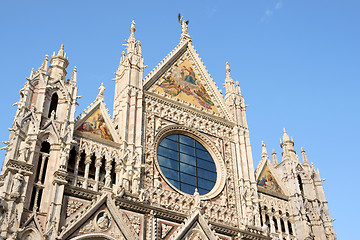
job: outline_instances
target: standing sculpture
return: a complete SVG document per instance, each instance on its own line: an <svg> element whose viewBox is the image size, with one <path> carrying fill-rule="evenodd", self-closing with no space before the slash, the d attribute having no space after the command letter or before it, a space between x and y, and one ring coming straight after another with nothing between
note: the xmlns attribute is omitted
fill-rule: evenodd
<svg viewBox="0 0 360 240"><path fill-rule="evenodd" d="M187 31L189 20L185 21L183 18L183 16L181 16L180 12L178 15L178 20L182 27L182 37L185 33L187 36L188 32Z"/></svg>

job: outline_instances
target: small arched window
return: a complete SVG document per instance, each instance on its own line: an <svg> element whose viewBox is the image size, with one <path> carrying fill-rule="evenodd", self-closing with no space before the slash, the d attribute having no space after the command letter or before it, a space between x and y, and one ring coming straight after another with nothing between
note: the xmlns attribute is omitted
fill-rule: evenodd
<svg viewBox="0 0 360 240"><path fill-rule="evenodd" d="M76 158L77 152L74 146L70 152L69 157L67 169L68 169L68 172L74 173L76 162Z"/></svg>
<svg viewBox="0 0 360 240"><path fill-rule="evenodd" d="M95 165L96 159L95 153L93 153L90 158L91 160L91 162L89 168L89 173L88 178L95 179L96 167Z"/></svg>
<svg viewBox="0 0 360 240"><path fill-rule="evenodd" d="M278 230L278 225L277 220L274 216L273 218L274 226L276 233Z"/></svg>
<svg viewBox="0 0 360 240"><path fill-rule="evenodd" d="M270 219L268 215L266 213L265 218L265 223L268 227L269 230L270 228Z"/></svg>
<svg viewBox="0 0 360 240"><path fill-rule="evenodd" d="M38 210L40 208L41 204L43 190L45 186L46 175L48 162L49 158L50 149L50 145L47 141L43 141L45 142L42 142L40 151L37 163L37 166L34 180L34 184L32 193L30 201L29 210L33 210L34 208Z"/></svg>
<svg viewBox="0 0 360 240"><path fill-rule="evenodd" d="M292 225L288 220L288 226L289 234L293 235L291 234L293 234Z"/></svg>
<svg viewBox="0 0 360 240"><path fill-rule="evenodd" d="M281 229L282 232L285 232L285 225L283 219L280 219Z"/></svg>
<svg viewBox="0 0 360 240"><path fill-rule="evenodd" d="M114 158L112 161L111 174L111 183L114 184L115 184L116 178L116 174L115 170L116 166L116 162Z"/></svg>
<svg viewBox="0 0 360 240"><path fill-rule="evenodd" d="M298 182L301 193L303 194L303 185L300 175L297 175Z"/></svg>
<svg viewBox="0 0 360 240"><path fill-rule="evenodd" d="M58 103L58 97L57 93L54 93L52 96L49 110L48 114L48 118L50 118L53 111L54 111L54 112L56 116L56 112Z"/></svg>
<svg viewBox="0 0 360 240"><path fill-rule="evenodd" d="M85 170L85 163L86 155L85 151L82 151L80 155L80 159L78 169L78 175L80 176L84 176Z"/></svg>
<svg viewBox="0 0 360 240"><path fill-rule="evenodd" d="M259 206L260 220L261 226L265 225L264 224L262 214L261 206Z"/></svg>
<svg viewBox="0 0 360 240"><path fill-rule="evenodd" d="M99 181L101 182L105 182L106 168L106 160L104 155L101 160L101 164L99 177Z"/></svg>

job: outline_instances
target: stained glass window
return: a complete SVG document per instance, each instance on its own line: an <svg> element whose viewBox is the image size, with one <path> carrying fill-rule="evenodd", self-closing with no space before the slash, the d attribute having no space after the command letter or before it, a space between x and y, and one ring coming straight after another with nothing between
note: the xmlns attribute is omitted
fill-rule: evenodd
<svg viewBox="0 0 360 240"><path fill-rule="evenodd" d="M157 153L157 158L162 172L171 184L183 192L193 195L196 187L200 195L206 194L214 187L217 176L215 164L211 156L205 148L197 141L191 137L180 134L173 134L164 138L159 145Z"/></svg>

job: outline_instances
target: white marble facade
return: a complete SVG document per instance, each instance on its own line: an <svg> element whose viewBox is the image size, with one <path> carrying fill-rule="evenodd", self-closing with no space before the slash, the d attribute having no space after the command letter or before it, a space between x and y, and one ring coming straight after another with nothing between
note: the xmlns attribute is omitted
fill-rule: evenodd
<svg viewBox="0 0 360 240"><path fill-rule="evenodd" d="M192 40L187 30L188 22L179 16L182 31L179 43L147 76L143 77L144 62L141 50L141 43L135 37L135 23L131 22L130 35L115 74L114 110L111 117L106 106L104 96L105 87L102 83L95 101L76 119L75 112L78 97L77 70L73 69L70 79L66 79L69 60L62 45L58 53L44 59L40 68L32 71L20 93L20 98L8 141L5 148L6 153L0 179L0 239L213 239L336 239L319 173L309 161L302 148L302 161L293 149L294 143L285 131L281 142L282 158L278 160L274 151L271 162L264 143L260 164L254 169L244 100L237 81L236 85L230 75L230 65L226 63L225 96L219 91L192 45ZM190 145L184 144L182 139L188 139Z"/></svg>

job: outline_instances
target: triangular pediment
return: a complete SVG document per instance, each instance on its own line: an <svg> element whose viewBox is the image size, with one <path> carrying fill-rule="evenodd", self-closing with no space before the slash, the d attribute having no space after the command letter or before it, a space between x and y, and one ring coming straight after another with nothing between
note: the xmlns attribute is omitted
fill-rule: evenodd
<svg viewBox="0 0 360 240"><path fill-rule="evenodd" d="M229 112L224 102L223 98L213 80L210 76L195 50L190 41L186 41L179 44L154 70L145 78L144 89L155 94L166 97L186 107L192 107L225 118L230 119Z"/></svg>
<svg viewBox="0 0 360 240"><path fill-rule="evenodd" d="M139 238L138 233L133 228L131 223L127 219L127 215L115 205L115 202L111 198L110 194L108 195L103 195L98 201L87 208L87 211L78 213L77 220L67 226L67 228L60 234L59 239L67 239L79 236L85 236L89 235L89 237L97 235L101 238L101 235L110 237L116 239L121 239L134 240Z"/></svg>
<svg viewBox="0 0 360 240"><path fill-rule="evenodd" d="M184 224L183 224L171 235L170 240L191 239L213 240L216 240L217 238L214 233L214 232L210 227L208 223L201 214L199 210L196 210L185 222Z"/></svg>
<svg viewBox="0 0 360 240"><path fill-rule="evenodd" d="M257 184L258 190L259 190L266 193L280 197L283 197L287 195L283 189L285 189L282 185L282 184L278 177L276 176L275 171L269 162L267 160L262 169L262 170L257 178Z"/></svg>
<svg viewBox="0 0 360 240"><path fill-rule="evenodd" d="M105 104L101 101L97 101L83 113L80 118L75 125L75 134L82 137L89 138L93 140L108 143L114 142L118 143L120 142L106 109Z"/></svg>

